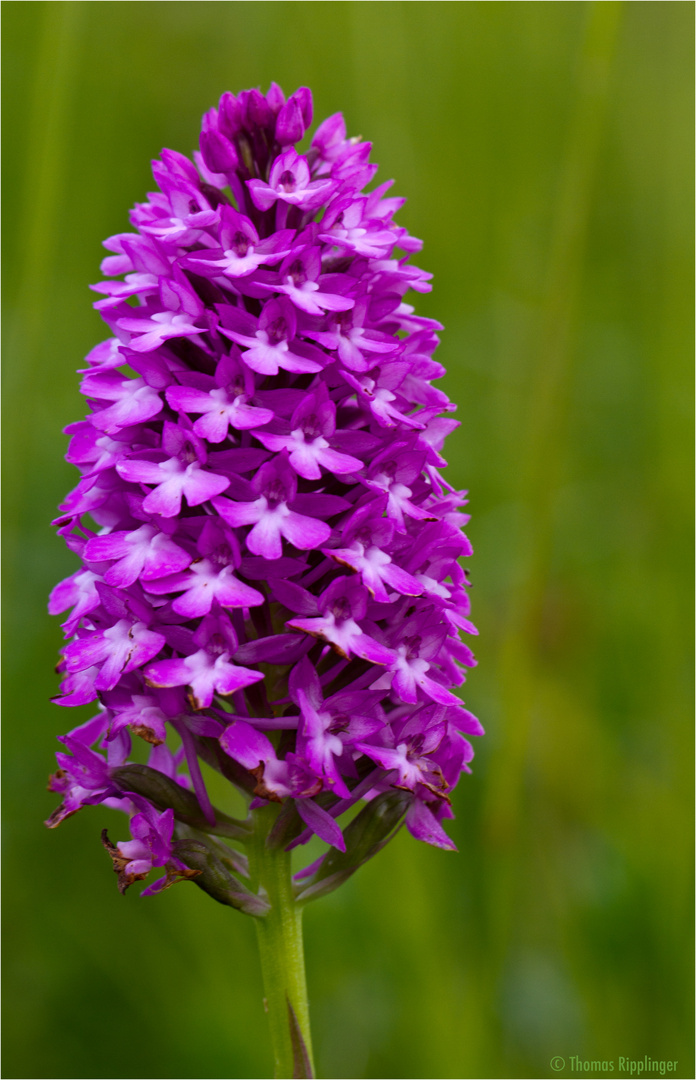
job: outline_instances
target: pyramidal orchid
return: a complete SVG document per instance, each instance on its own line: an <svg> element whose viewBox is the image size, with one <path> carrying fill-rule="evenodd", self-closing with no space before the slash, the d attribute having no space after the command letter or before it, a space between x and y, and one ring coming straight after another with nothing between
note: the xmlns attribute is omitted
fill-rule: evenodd
<svg viewBox="0 0 696 1080"><path fill-rule="evenodd" d="M277 1077L313 1075L300 919L304 904L336 888L389 841L403 823L417 840L452 850L443 822L452 817L451 792L474 754L466 737L483 731L454 690L475 660L459 634L475 634L460 557L470 555L463 496L441 476L443 439L457 426L447 395L433 384L445 371L433 357L440 325L415 313L405 294L430 290L429 276L409 261L422 245L393 220L404 200L388 195L389 183L367 190L375 175L368 143L348 137L340 113L322 122L304 153L296 149L312 122L312 96L304 87L287 99L275 84L268 92L226 93L205 116L195 161L167 149L152 166L157 190L131 212L133 230L109 238L96 305L111 335L89 353L81 375L89 414L68 427L70 460L82 477L60 508L59 531L82 565L50 594L50 613L66 613L59 706L94 705L95 715L63 737L51 788L63 800L48 822L51 828L86 805L102 804L126 813L131 838L101 837L123 891L153 872L160 874L140 895L156 894L179 881L192 881L217 901L256 917ZM212 767L244 795L247 818L235 819L211 802L204 775ZM325 853L292 877L291 851L318 836ZM130 760L134 738L150 745L147 765Z"/></svg>

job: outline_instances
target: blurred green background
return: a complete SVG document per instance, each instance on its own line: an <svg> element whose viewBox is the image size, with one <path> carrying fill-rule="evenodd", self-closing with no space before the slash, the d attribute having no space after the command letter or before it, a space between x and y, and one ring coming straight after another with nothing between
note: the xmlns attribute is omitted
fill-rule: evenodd
<svg viewBox="0 0 696 1080"><path fill-rule="evenodd" d="M79 719L49 704L61 629L44 611L49 589L77 565L47 524L74 479L60 429L83 413L74 370L105 331L91 308L103 237L128 228L127 210L152 187L148 162L164 145L188 153L196 144L200 116L227 89L311 86L317 119L342 109L350 132L372 140L381 175L409 200L399 219L426 242L418 264L435 273L433 295L417 298L418 310L446 324L439 353L462 425L449 441L450 479L471 490L474 598L480 667L471 673L465 698L489 731L455 797L457 856L425 847L404 834L347 885L306 912L307 961L319 1073L324 1077L546 1077L553 1055L618 1061L619 1056L678 1060L677 1076L693 1077L691 981L691 323L692 3L672 2L332 2L5 2L4 23L5 736L5 1077L265 1078L271 1070L253 925L185 884L153 900L119 896L98 833L116 815L89 808L51 834L41 824L56 800L44 791L57 735Z"/></svg>

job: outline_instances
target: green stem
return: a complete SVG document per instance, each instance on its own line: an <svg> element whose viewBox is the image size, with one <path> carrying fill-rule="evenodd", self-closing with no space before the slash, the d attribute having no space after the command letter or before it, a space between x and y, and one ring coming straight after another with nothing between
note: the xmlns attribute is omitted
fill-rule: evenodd
<svg viewBox="0 0 696 1080"><path fill-rule="evenodd" d="M266 840L280 808L274 804L253 811L254 833L248 847L252 885L256 891L259 886L264 889L271 907L266 915L255 920L259 945L265 995L265 1007L268 1014L276 1078L304 1078L313 1076L312 1054L302 934L302 909L295 901L293 893L290 852L266 846Z"/></svg>

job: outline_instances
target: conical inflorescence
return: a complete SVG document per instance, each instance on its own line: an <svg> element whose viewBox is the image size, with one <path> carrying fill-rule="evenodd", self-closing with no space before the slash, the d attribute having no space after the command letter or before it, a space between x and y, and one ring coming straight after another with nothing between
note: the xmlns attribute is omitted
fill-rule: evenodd
<svg viewBox="0 0 696 1080"><path fill-rule="evenodd" d="M392 219L404 200L387 195L389 183L365 191L375 175L368 143L348 138L340 113L321 123L305 153L295 149L312 121L311 94L302 88L286 100L276 87L226 95L204 117L196 162L167 149L152 166L158 190L131 212L132 231L109 238L97 306L113 335L90 352L81 376L89 415L69 428L69 459L83 475L60 508L59 529L82 567L52 591L50 612L66 612L60 706L96 705L97 715L65 736L51 788L64 798L48 824L55 825L87 803L117 806L129 814L132 839L114 845L103 835L123 889L158 866L165 872L146 893L191 876L210 891L231 889L237 906L258 914L262 900L229 883L244 876L244 860L219 838L244 839L244 827L211 806L200 762L217 769L259 806L282 801L275 842L290 847L317 835L330 846L326 856L300 875L307 894L331 887L382 846L403 819L416 838L451 849L441 821L452 816L449 795L473 754L466 737L483 731L452 690L475 660L459 633L472 634L465 573L458 560L472 552L462 529L465 498L441 477L443 440L456 425L448 397L432 383L445 373L433 356L440 326L404 302L406 291L427 292L429 275L408 262L421 245ZM151 743L148 765L128 762L133 737ZM362 799L365 807L345 830L338 819Z"/></svg>

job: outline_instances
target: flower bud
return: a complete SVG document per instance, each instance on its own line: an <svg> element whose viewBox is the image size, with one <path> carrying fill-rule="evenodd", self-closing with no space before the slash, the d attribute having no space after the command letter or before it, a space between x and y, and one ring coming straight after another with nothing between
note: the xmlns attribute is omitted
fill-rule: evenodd
<svg viewBox="0 0 696 1080"><path fill-rule="evenodd" d="M269 908L267 901L249 890L226 868L222 861L203 841L196 839L175 841L174 848L177 857L191 869L199 872L194 880L196 884L218 902L235 908L247 914L259 917L265 915Z"/></svg>
<svg viewBox="0 0 696 1080"><path fill-rule="evenodd" d="M172 809L177 820L194 827L239 840L248 840L250 830L242 824L219 811L215 811L215 823L212 827L195 795L164 774L145 765L133 763L115 768L111 772L112 779L124 793L133 792L149 800L152 804L161 809Z"/></svg>
<svg viewBox="0 0 696 1080"><path fill-rule="evenodd" d="M380 851L389 841L398 829L411 800L407 792L384 792L366 805L344 830L345 852L331 848L316 871L298 893L298 900L306 902L327 894L343 884L356 870Z"/></svg>

